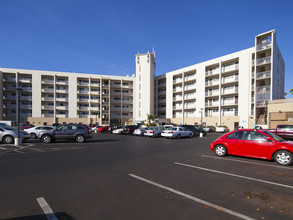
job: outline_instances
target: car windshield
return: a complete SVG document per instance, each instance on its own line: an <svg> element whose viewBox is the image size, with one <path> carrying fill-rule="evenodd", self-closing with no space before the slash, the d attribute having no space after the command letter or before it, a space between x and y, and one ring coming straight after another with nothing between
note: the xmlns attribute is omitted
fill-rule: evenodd
<svg viewBox="0 0 293 220"><path fill-rule="evenodd" d="M170 127L172 128L167 128L167 130L176 131L177 129L178 128Z"/></svg>
<svg viewBox="0 0 293 220"><path fill-rule="evenodd" d="M0 123L0 127L1 127L7 130L14 130L12 127L4 123Z"/></svg>
<svg viewBox="0 0 293 220"><path fill-rule="evenodd" d="M268 135L274 139L278 142L285 142L285 140L278 136L268 131L264 131L262 132Z"/></svg>

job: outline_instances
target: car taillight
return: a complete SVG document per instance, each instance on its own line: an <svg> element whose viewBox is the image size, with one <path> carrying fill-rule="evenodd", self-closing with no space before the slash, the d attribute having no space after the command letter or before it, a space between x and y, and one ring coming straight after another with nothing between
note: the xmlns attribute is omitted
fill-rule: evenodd
<svg viewBox="0 0 293 220"><path fill-rule="evenodd" d="M174 132L173 131L169 132L173 134Z"/></svg>
<svg viewBox="0 0 293 220"><path fill-rule="evenodd" d="M130 131L130 128L127 128L128 131Z"/></svg>
<svg viewBox="0 0 293 220"><path fill-rule="evenodd" d="M152 133L154 133L154 131L149 132Z"/></svg>
<svg viewBox="0 0 293 220"><path fill-rule="evenodd" d="M90 134L90 131L88 127L87 126L88 134Z"/></svg>
<svg viewBox="0 0 293 220"><path fill-rule="evenodd" d="M143 130L140 129L139 131L141 132Z"/></svg>
<svg viewBox="0 0 293 220"><path fill-rule="evenodd" d="M147 133L147 131L144 131L144 133Z"/></svg>

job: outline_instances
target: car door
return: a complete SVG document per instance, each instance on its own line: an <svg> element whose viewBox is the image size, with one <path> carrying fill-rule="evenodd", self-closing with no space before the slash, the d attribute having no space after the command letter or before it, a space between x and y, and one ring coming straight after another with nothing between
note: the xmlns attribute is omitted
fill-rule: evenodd
<svg viewBox="0 0 293 220"><path fill-rule="evenodd" d="M243 131L243 133L241 143L239 150L239 155L256 157L263 158L267 155L266 154L271 146L271 142L270 142L266 140L267 136L257 131Z"/></svg>
<svg viewBox="0 0 293 220"><path fill-rule="evenodd" d="M4 129L0 127L0 140L1 142L4 135L5 130Z"/></svg>
<svg viewBox="0 0 293 220"><path fill-rule="evenodd" d="M55 134L55 139L67 139L68 132L67 132L69 129L69 125L64 125L60 126L56 129Z"/></svg>

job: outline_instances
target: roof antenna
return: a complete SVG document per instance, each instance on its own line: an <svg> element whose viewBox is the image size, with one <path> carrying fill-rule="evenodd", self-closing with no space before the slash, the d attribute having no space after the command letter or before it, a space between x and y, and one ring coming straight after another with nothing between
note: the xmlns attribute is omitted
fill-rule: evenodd
<svg viewBox="0 0 293 220"><path fill-rule="evenodd" d="M153 45L152 55L153 53L154 59L156 57L156 53Z"/></svg>

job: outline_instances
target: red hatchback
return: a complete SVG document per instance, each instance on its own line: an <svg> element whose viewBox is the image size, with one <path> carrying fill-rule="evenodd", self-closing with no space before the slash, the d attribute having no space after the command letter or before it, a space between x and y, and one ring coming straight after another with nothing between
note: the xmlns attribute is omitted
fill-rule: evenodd
<svg viewBox="0 0 293 220"><path fill-rule="evenodd" d="M233 155L249 157L265 159L272 160L276 161L278 164L283 165L290 166L293 162L293 142L289 141L286 141L278 136L264 130L242 129L241 130L233 131L226 134L220 137L211 143L210 147L211 151L214 151L217 155L222 157L228 155Z"/></svg>

